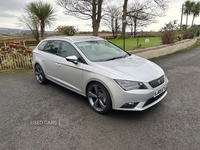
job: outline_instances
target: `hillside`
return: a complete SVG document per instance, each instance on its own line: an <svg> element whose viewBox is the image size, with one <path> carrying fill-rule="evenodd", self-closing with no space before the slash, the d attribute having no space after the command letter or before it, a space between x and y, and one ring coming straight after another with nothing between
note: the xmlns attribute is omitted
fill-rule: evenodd
<svg viewBox="0 0 200 150"><path fill-rule="evenodd" d="M12 34L19 33L17 34L24 32L28 30L19 29L5 28L0 28L0 33L5 33L9 34L7 33L11 34L12 32Z"/></svg>
<svg viewBox="0 0 200 150"><path fill-rule="evenodd" d="M30 30L19 29L7 28L0 28L0 33L5 34L22 34L26 32L29 32ZM51 34L55 32L56 31L44 31L48 34Z"/></svg>

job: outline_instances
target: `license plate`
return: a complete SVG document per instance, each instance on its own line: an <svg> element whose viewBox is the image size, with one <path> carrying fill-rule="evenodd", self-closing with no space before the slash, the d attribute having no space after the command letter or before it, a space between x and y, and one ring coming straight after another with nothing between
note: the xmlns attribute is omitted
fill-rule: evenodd
<svg viewBox="0 0 200 150"><path fill-rule="evenodd" d="M166 86L165 86L160 89L154 92L154 97L156 97L165 91L166 91Z"/></svg>

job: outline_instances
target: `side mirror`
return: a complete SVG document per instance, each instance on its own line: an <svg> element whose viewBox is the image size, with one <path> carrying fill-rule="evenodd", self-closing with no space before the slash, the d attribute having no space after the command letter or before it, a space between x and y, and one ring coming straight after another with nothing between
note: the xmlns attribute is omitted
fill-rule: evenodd
<svg viewBox="0 0 200 150"><path fill-rule="evenodd" d="M75 64L78 64L78 60L77 62L78 58L74 55L72 56L70 56L66 57L66 60L71 62Z"/></svg>

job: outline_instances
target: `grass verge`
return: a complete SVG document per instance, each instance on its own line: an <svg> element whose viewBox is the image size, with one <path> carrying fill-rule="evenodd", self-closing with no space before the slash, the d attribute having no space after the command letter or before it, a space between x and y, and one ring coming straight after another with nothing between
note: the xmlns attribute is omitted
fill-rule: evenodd
<svg viewBox="0 0 200 150"><path fill-rule="evenodd" d="M125 50L127 51L141 49L152 47L158 46L163 44L162 43L162 42L160 37L146 37L138 38L139 39L138 41L138 45L141 44L141 47L137 47L137 38L131 38L126 37L125 40ZM123 48L123 38L121 37L118 38L110 40L109 41L114 44L122 48ZM145 39L149 39L148 47L147 44L145 43Z"/></svg>

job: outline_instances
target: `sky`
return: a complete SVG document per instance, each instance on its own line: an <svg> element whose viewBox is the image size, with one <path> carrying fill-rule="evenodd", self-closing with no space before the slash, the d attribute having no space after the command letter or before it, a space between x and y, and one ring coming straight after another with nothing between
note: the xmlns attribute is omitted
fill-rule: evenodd
<svg viewBox="0 0 200 150"><path fill-rule="evenodd" d="M0 28L9 28L20 29L24 29L24 28L17 25L18 21L18 19L21 15L25 13L24 10L25 6L27 3L35 1L36 0L0 0ZM92 29L91 20L84 21L71 16L66 15L63 13L64 9L57 5L56 4L55 0L41 0L45 2L51 3L53 7L57 10L56 17L57 18L52 27L45 30L51 31L55 30L60 24L62 26L67 25L74 25L78 27L79 31L92 31ZM185 0L170 0L169 2L169 6L166 12L164 17L161 17L157 18L157 23L155 23L149 26L142 29L144 31L157 31L161 29L164 25L170 21L177 20L180 25L181 11L181 7ZM99 30L100 31L104 30L108 30L108 28L104 26L101 26ZM196 24L200 24L200 18L196 18L194 23ZM192 16L189 16L189 18L188 23L191 24L192 20ZM183 22L184 23L186 22L186 18L184 15Z"/></svg>

